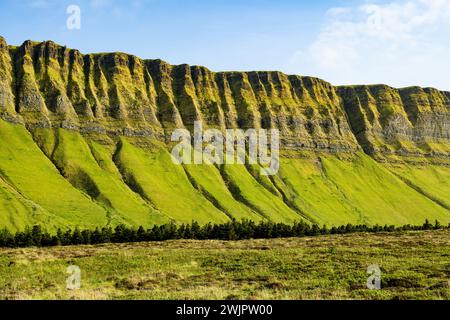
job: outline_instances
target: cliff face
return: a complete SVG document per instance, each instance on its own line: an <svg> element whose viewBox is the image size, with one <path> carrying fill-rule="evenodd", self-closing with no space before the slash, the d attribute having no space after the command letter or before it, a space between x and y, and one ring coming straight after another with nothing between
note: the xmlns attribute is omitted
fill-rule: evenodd
<svg viewBox="0 0 450 320"><path fill-rule="evenodd" d="M396 89L382 85L369 86L344 87L337 89L344 102L344 107L348 116L353 131L360 144L367 153L376 157L382 155L390 156L394 155L415 156L448 157L450 150L450 92L441 92L435 89L415 87L400 89Z"/></svg>
<svg viewBox="0 0 450 320"><path fill-rule="evenodd" d="M288 222L300 220L332 225L349 223L388 224L422 223L427 218L450 222L448 195L450 191L450 92L418 88L395 89L384 85L335 87L317 78L286 75L280 72L213 72L203 67L186 65L172 66L160 60L145 60L123 53L91 54L85 55L49 41L41 43L27 41L19 47L9 46L0 36L0 227L15 229L38 223L51 227L68 226L91 227L123 223L136 226L197 220L202 223L227 221L231 218ZM177 166L172 163L166 142L175 128L193 129L194 121L202 121L205 128L276 128L280 130L282 149L279 174L269 178L260 176L258 168L247 166Z"/></svg>
<svg viewBox="0 0 450 320"><path fill-rule="evenodd" d="M77 51L58 46L52 42L36 43L28 41L18 48L8 47L3 41L0 66L2 75L0 112L3 117L25 123L29 127L59 127L119 135L144 135L161 137L164 133L169 134L173 128L185 127L192 128L194 121L202 121L205 126L219 128L279 128L286 147L341 150L357 150L359 146L350 129L342 102L335 88L322 80L306 77L288 76L279 72L215 73L203 67L183 65L173 66L159 60L144 60L122 53L83 55Z"/></svg>
<svg viewBox="0 0 450 320"><path fill-rule="evenodd" d="M226 128L279 128L285 147L337 151L348 151L357 150L360 144L368 154L382 153L448 155L448 145L450 137L450 93L431 89L411 88L399 90L384 86L369 86L336 88L321 80L308 77L288 76L279 72L244 72L214 73L203 67L183 65L173 66L159 60L142 60L134 56L121 53L87 55L59 46L52 42L35 43L28 41L18 48L9 47L2 38L0 44L0 113L3 118L25 123L29 127L59 127L117 135L139 135L160 137L176 127L192 128L193 122L201 120L207 127Z"/></svg>
<svg viewBox="0 0 450 320"><path fill-rule="evenodd" d="M205 126L219 128L279 128L284 148L337 151L356 151L361 147L371 155L423 155L448 157L450 150L450 93L416 87L397 90L384 85L347 87L335 87L324 81L312 77L289 76L279 72L229 72L215 73L203 67L186 65L172 66L160 60L144 60L122 53L96 54L83 55L78 51L59 46L50 41L41 43L27 41L19 47L10 47L0 38L0 114L5 119L26 124L28 128L41 127L59 127L113 135L167 137L174 128L185 127L191 129L195 121L202 121Z"/></svg>

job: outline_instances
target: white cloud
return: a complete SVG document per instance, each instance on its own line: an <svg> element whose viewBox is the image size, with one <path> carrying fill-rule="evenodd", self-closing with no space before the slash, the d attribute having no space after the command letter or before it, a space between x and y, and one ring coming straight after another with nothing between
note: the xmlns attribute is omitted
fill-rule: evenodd
<svg viewBox="0 0 450 320"><path fill-rule="evenodd" d="M450 0L397 0L382 4L376 3L372 1L355 7L339 8L332 8L327 13L327 22L323 29L312 44L307 49L296 53L292 61L298 68L299 72L308 72L314 75L318 75L338 84L383 82L398 86L414 85L436 86L450 91Z"/></svg>
<svg viewBox="0 0 450 320"><path fill-rule="evenodd" d="M351 9L347 7L334 7L336 8L332 8L327 11L326 14L329 17L336 17L341 16L347 14L351 12Z"/></svg>

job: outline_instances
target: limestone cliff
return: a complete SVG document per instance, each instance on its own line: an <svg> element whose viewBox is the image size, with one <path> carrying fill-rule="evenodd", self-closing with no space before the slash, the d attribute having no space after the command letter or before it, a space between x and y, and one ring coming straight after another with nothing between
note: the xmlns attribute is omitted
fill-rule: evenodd
<svg viewBox="0 0 450 320"><path fill-rule="evenodd" d="M166 137L176 127L192 128L194 121L202 120L205 126L219 128L279 128L284 148L333 151L356 151L361 147L371 155L384 155L431 156L448 157L450 152L450 92L441 92L432 88L423 89L418 87L395 89L384 85L345 87L335 87L320 79L284 74L280 72L213 72L204 67L183 65L173 66L161 60L145 60L123 53L91 54L83 55L79 51L60 46L50 41L39 43L27 41L19 47L9 46L0 38L0 115L5 119L26 124L28 128L43 127L59 127L113 135Z"/></svg>
<svg viewBox="0 0 450 320"><path fill-rule="evenodd" d="M308 77L290 76L277 72L237 72L215 73L203 67L186 65L172 66L160 60L142 60L134 56L118 53L81 55L78 51L59 46L50 41L41 43L27 41L20 47L10 47L2 40L1 52L0 113L3 118L25 123L29 128L40 127L58 127L116 135L139 135L162 137L164 133L169 134L173 128L180 127L192 128L194 121L202 120L205 126L219 128L279 128L285 146L295 148L333 150L357 150L359 146L351 131L343 105L336 88L322 80Z"/></svg>
<svg viewBox="0 0 450 320"><path fill-rule="evenodd" d="M360 144L367 153L376 157L384 155L388 157L395 155L416 157L420 156L449 158L450 152L450 92L441 92L435 89L415 87L396 89L383 85L368 86L342 87L337 90L344 101L344 107L348 116L351 127Z"/></svg>
<svg viewBox="0 0 450 320"><path fill-rule="evenodd" d="M0 36L0 227L18 230L37 223L54 229L58 227L92 227L121 224L150 226L170 222L187 223L195 220L202 224L237 219L267 220L290 223L298 220L331 225L351 223L384 224L421 224L426 218L450 223L450 92L418 87L396 89L384 85L336 87L320 79L273 72L213 72L204 67L183 65L174 66L160 60L145 60L123 53L84 54L49 41L40 43L27 41L18 47L10 46ZM174 128L193 129L194 121L202 121L205 128L276 128L280 130L282 149L279 174L269 177L259 176L259 169L250 165L178 166L172 163L167 143Z"/></svg>

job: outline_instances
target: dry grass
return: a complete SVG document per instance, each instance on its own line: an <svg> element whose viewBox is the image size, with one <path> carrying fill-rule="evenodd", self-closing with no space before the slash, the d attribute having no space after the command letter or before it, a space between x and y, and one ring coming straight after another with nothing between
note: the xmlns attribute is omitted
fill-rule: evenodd
<svg viewBox="0 0 450 320"><path fill-rule="evenodd" d="M130 244L113 244L93 246L17 249L0 249L0 298L7 299L449 299L450 259L450 230L411 232L399 234L357 234L283 239L236 241L174 241ZM367 267L372 264L380 265L382 273L382 290L370 290L366 289ZM66 290L66 267L73 264L81 268L82 285L80 290Z"/></svg>

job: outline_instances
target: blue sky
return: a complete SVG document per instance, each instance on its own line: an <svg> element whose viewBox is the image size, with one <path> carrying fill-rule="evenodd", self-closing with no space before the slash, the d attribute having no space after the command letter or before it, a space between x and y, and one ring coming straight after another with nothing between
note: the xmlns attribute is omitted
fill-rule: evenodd
<svg viewBox="0 0 450 320"><path fill-rule="evenodd" d="M183 1L167 0L133 0L129 1L111 0L1 0L0 5L0 34L11 44L17 45L27 39L38 40L51 40L86 53L95 52L120 51L131 53L144 58L160 58L174 64L186 63L203 65L215 71L234 70L280 70L286 73L317 76L336 84L386 83L398 87L413 85L431 86L450 91L450 0L326 0L322 1L268 0L187 0ZM66 26L67 15L66 8L73 4L81 8L81 30L68 30Z"/></svg>

